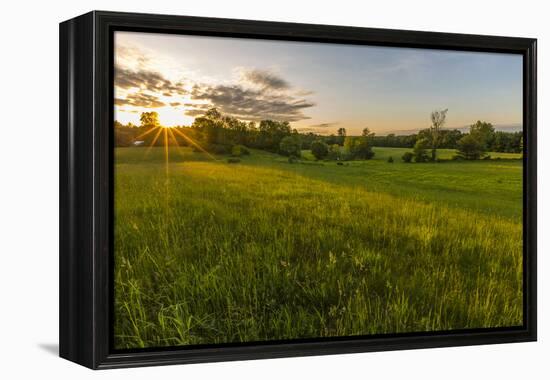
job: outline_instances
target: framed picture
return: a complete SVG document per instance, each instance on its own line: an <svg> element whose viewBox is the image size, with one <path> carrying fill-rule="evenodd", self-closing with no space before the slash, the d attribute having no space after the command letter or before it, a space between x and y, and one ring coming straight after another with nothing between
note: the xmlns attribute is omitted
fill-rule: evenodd
<svg viewBox="0 0 550 380"><path fill-rule="evenodd" d="M95 11L60 24L60 356L94 369L120 367L532 341L536 339L536 39L453 34Z"/></svg>

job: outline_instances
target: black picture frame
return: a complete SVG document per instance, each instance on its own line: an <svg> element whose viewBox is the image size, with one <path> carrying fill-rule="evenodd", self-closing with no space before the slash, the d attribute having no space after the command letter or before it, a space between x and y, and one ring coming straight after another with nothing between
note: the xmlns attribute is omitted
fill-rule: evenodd
<svg viewBox="0 0 550 380"><path fill-rule="evenodd" d="M227 19L94 11L60 23L60 296L60 356L93 369L316 355L470 345L535 341L537 336L536 249L536 131L537 116L536 39L394 30ZM523 207L524 245L524 324L518 328L483 329L442 332L396 334L363 337L241 344L116 352L112 348L112 322L113 161L113 33L117 30L253 38L345 44L429 48L466 51L516 53L523 55L523 115L524 137Z"/></svg>

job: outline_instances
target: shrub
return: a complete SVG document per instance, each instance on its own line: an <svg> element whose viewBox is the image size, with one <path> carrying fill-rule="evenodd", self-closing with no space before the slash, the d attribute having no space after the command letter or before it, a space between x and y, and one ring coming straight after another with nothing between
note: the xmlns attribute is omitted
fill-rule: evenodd
<svg viewBox="0 0 550 380"><path fill-rule="evenodd" d="M301 157L301 142L299 136L285 136L281 141L279 145L279 149L280 153L284 155L289 156Z"/></svg>
<svg viewBox="0 0 550 380"><path fill-rule="evenodd" d="M323 141L319 139L314 141L311 144L311 151L314 157L318 160L324 159L328 155L329 151L329 146Z"/></svg>
<svg viewBox="0 0 550 380"><path fill-rule="evenodd" d="M290 155L288 159L288 163L293 164L298 162L298 157L297 157L294 155Z"/></svg>
<svg viewBox="0 0 550 380"><path fill-rule="evenodd" d="M486 150L484 142L479 139L474 135L470 133L462 137L458 142L458 155L467 160L476 160L482 158L485 154L485 150Z"/></svg>
<svg viewBox="0 0 550 380"><path fill-rule="evenodd" d="M342 166L345 164L342 162L337 162L337 165Z"/></svg>
<svg viewBox="0 0 550 380"><path fill-rule="evenodd" d="M231 164L236 163L237 163L241 162L240 158L232 157L231 157L227 159L227 162Z"/></svg>
<svg viewBox="0 0 550 380"><path fill-rule="evenodd" d="M421 138L416 141L416 142L413 149L414 158L416 163L424 162L428 161L429 157L427 151L428 148L430 144L429 140L425 138Z"/></svg>
<svg viewBox="0 0 550 380"><path fill-rule="evenodd" d="M389 163L393 163L394 161L392 156L390 156L387 161Z"/></svg>
<svg viewBox="0 0 550 380"><path fill-rule="evenodd" d="M332 144L329 149L328 156L329 159L336 160L340 158L341 156L341 149L340 145L336 144Z"/></svg>
<svg viewBox="0 0 550 380"><path fill-rule="evenodd" d="M414 156L415 155L411 152L405 152L402 157L402 160L406 163L411 163Z"/></svg>
<svg viewBox="0 0 550 380"><path fill-rule="evenodd" d="M250 155L250 152L248 148L242 145L234 145L231 150L231 155L235 157L240 157L244 155Z"/></svg>
<svg viewBox="0 0 550 380"><path fill-rule="evenodd" d="M365 160L373 158L375 153L374 153L370 144L367 136L353 137L355 136L347 136L344 141L344 147L346 154L352 159L365 159Z"/></svg>

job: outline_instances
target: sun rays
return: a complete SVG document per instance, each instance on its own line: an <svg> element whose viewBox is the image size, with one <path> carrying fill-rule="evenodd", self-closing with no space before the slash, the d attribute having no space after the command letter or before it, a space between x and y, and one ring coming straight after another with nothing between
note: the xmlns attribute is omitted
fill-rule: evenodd
<svg viewBox="0 0 550 380"><path fill-rule="evenodd" d="M165 167L165 171L167 178L169 175L170 153L170 148L171 142L183 160L185 155L181 148L180 144L177 139L176 134L185 140L189 145L194 147L199 151L206 154L209 159L218 162L219 160L194 139L189 136L179 128L171 127L166 127L158 125L144 132L136 137L135 140L138 140L147 136L153 134L153 137L145 152L145 156L149 155L152 149L157 143L162 135L162 146L164 155Z"/></svg>
<svg viewBox="0 0 550 380"><path fill-rule="evenodd" d="M186 135L181 131L177 129L173 130L177 133L187 141L202 152L208 155L212 160L217 161L219 161L217 159L199 144L194 140Z"/></svg>

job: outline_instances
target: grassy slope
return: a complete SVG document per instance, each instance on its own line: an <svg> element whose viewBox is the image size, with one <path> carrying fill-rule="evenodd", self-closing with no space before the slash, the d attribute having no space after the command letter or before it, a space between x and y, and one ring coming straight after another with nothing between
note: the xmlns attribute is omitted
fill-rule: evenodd
<svg viewBox="0 0 550 380"><path fill-rule="evenodd" d="M146 158L144 148L117 149L116 183L115 278L116 319L115 331L117 347L139 347L343 335L515 325L521 323L521 161L458 162L434 164L402 164L397 158L401 155L396 148L377 148L375 160L338 166L331 162L308 162L290 165L281 157L257 151L236 165L210 161L206 155L183 150L182 157L173 149L170 153L171 164L165 166L162 148L153 148ZM395 164L385 162L388 155L394 156Z"/></svg>

